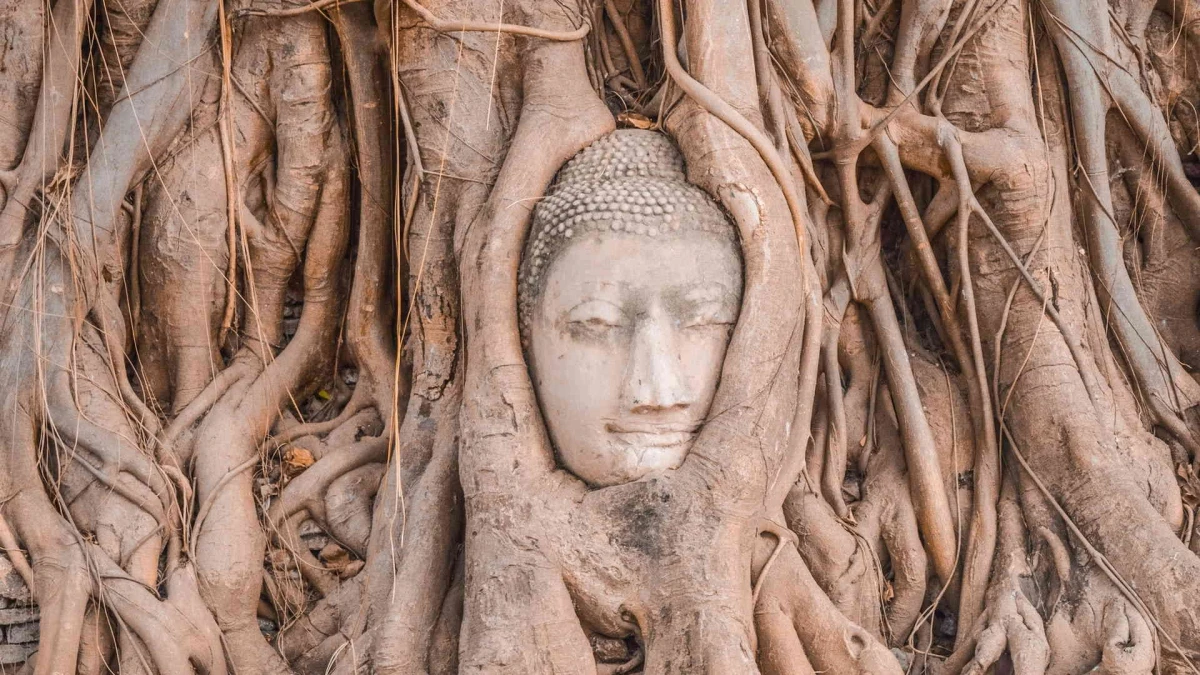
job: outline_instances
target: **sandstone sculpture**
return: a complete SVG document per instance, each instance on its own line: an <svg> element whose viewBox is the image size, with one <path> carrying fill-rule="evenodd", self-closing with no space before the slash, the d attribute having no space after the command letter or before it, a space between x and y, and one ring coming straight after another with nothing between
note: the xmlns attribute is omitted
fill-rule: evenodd
<svg viewBox="0 0 1200 675"><path fill-rule="evenodd" d="M708 415L741 297L740 251L733 226L702 191L686 183L681 156L663 133L622 129L592 144L564 167L555 186L536 209L519 281L520 320L540 405L559 458L566 468L592 486L617 485L680 466Z"/></svg>

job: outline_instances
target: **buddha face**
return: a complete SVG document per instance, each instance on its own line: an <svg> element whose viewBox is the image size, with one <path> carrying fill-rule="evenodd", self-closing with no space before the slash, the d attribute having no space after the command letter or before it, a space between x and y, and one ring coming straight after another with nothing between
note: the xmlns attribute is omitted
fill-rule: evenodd
<svg viewBox="0 0 1200 675"><path fill-rule="evenodd" d="M552 440L564 467L595 487L617 485L681 466L708 412L717 387L727 345L740 308L742 281L740 258L734 241L705 231L683 231L652 237L634 233L585 232L568 242L545 273L544 286L529 316L528 347L534 383Z"/></svg>

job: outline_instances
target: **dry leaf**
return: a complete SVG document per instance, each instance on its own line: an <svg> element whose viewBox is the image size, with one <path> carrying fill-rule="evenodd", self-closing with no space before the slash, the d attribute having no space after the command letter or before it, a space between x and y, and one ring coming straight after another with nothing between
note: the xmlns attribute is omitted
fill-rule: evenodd
<svg viewBox="0 0 1200 675"><path fill-rule="evenodd" d="M653 121L646 117L637 113L627 112L622 112L616 117L619 125L641 129L651 129L654 125Z"/></svg>
<svg viewBox="0 0 1200 675"><path fill-rule="evenodd" d="M330 543L323 548L318 555L319 559L325 564L326 568L339 573L343 569L350 564L351 560L349 553L339 545L335 543Z"/></svg>
<svg viewBox="0 0 1200 675"><path fill-rule="evenodd" d="M316 462L312 452L302 447L294 446L289 446L285 451L283 457L283 468L285 473L289 478L302 472Z"/></svg>
<svg viewBox="0 0 1200 675"><path fill-rule="evenodd" d="M336 571L342 579L347 579L352 577L362 570L365 565L364 560L353 560L343 567Z"/></svg>

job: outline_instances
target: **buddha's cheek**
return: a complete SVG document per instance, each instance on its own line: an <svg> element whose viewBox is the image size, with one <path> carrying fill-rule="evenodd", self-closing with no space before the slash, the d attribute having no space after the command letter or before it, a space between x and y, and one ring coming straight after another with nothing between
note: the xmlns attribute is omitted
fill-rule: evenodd
<svg viewBox="0 0 1200 675"><path fill-rule="evenodd" d="M544 335L533 343L534 369L539 399L551 437L564 467L589 482L594 482L621 461L611 456L607 423L618 417L623 363L619 355L595 345L583 344L560 334Z"/></svg>

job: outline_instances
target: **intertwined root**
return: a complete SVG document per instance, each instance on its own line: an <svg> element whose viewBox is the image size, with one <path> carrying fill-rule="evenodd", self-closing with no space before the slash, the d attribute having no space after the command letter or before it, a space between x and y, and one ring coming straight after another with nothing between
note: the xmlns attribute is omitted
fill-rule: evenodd
<svg viewBox="0 0 1200 675"><path fill-rule="evenodd" d="M1020 675L1040 675L1045 672L1050 658L1050 650L1042 618L1027 597L1018 580L1011 580L998 585L991 591L987 608L977 627L973 638L968 638L975 646L971 658L962 670L963 674L978 675L989 671L1005 653L1012 662L1014 672Z"/></svg>
<svg viewBox="0 0 1200 675"><path fill-rule="evenodd" d="M0 546L28 548L43 630L34 672L212 673L237 672L629 672L897 673L891 648L943 631L927 661L942 673L1144 672L1187 660L1199 643L1196 485L1180 495L1175 464L1194 462L1197 385L1174 354L1195 361L1195 287L1175 279L1193 269L1200 208L1159 104L1187 88L1155 77L1156 24L1196 41L1196 2L967 0L683 2L503 3L497 7L459 0L230 6L210 41L220 3L58 1L11 16L3 93L42 90L0 127L0 374L0 524ZM665 478L594 492L555 468L515 333L513 279L529 211L564 160L614 125L605 101L645 113L681 144L692 180L720 200L742 231L748 293L712 420L686 466ZM315 556L299 532L308 519L335 541ZM329 403L300 421L315 390ZM259 627L281 628L272 645Z"/></svg>
<svg viewBox="0 0 1200 675"><path fill-rule="evenodd" d="M759 665L765 675L779 675L808 672L856 673L900 673L902 669L886 646L864 629L848 620L817 584L794 547L789 542L780 542L781 547L775 560L761 579L755 610L755 619L759 642ZM772 548L766 538L759 545L760 555Z"/></svg>
<svg viewBox="0 0 1200 675"><path fill-rule="evenodd" d="M1102 656L1097 670L1104 674L1127 673L1142 675L1153 671L1156 660L1154 636L1149 625L1139 612L1122 599L1114 599L1104 610L1102 627L1104 638Z"/></svg>

